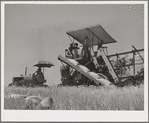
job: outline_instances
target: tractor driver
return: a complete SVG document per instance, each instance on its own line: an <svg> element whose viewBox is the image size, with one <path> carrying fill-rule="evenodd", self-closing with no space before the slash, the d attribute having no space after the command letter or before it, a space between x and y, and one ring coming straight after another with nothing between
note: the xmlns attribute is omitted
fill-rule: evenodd
<svg viewBox="0 0 149 123"><path fill-rule="evenodd" d="M41 73L41 68L39 67L37 71L36 71L34 75L36 79L37 82L39 83L43 83L44 81L44 77L42 71Z"/></svg>

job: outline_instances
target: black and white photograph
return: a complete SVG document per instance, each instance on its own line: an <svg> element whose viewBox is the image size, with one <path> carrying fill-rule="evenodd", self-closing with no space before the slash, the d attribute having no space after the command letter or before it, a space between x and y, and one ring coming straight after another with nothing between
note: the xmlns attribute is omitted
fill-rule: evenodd
<svg viewBox="0 0 149 123"><path fill-rule="evenodd" d="M148 121L148 46L148 5L147 1L89 1L43 1L6 1L1 3L1 89L1 106L2 120L7 121L91 121Z"/></svg>

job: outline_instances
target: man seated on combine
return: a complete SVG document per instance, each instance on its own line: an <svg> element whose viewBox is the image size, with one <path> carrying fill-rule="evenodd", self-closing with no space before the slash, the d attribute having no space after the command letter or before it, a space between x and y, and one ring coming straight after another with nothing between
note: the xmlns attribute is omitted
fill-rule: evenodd
<svg viewBox="0 0 149 123"><path fill-rule="evenodd" d="M79 46L78 48L78 43L71 43L69 49L69 50L71 54L73 59L79 58L78 57L78 52Z"/></svg>
<svg viewBox="0 0 149 123"><path fill-rule="evenodd" d="M72 58L72 55L68 49L66 49L65 52L65 57L68 58Z"/></svg>
<svg viewBox="0 0 149 123"><path fill-rule="evenodd" d="M73 57L73 51L72 53L73 47L73 43L71 43L68 49L70 52Z"/></svg>
<svg viewBox="0 0 149 123"><path fill-rule="evenodd" d="M78 51L79 47L78 48L78 43L76 43L74 44L73 53L73 59L75 59L79 57Z"/></svg>
<svg viewBox="0 0 149 123"><path fill-rule="evenodd" d="M93 59L89 50L88 47L87 43L88 37L85 37L85 39L82 45L83 45L82 52L81 50L81 55L82 59L84 59L84 61L88 62L84 65L86 66L91 63L92 63Z"/></svg>

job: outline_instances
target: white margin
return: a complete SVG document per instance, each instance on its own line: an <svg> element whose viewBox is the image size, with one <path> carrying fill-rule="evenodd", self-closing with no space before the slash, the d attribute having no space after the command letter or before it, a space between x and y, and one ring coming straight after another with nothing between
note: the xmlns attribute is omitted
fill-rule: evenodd
<svg viewBox="0 0 149 123"><path fill-rule="evenodd" d="M4 18L5 20L4 16L4 12L5 14L4 9L4 4L5 3L1 2L1 117L5 116L3 115L4 107Z"/></svg>
<svg viewBox="0 0 149 123"><path fill-rule="evenodd" d="M5 1L1 3L8 4L144 4L148 2L145 1Z"/></svg>
<svg viewBox="0 0 149 123"><path fill-rule="evenodd" d="M148 117L148 97L147 99L148 95L148 4L144 4L144 49L145 47L144 52L145 56L144 59L145 57L144 66L145 72L144 77L145 75L144 88L144 108L147 114Z"/></svg>
<svg viewBox="0 0 149 123"><path fill-rule="evenodd" d="M93 1L89 2L85 1L49 1L51 2L43 1L45 2L37 1L28 1L30 2L24 1L20 1L22 2L16 1L3 1L5 2L1 2L1 86L1 94L2 98L1 103L1 121L44 121L51 121L49 122L56 121L77 121L82 122L80 121L85 121L89 122L90 121L94 122L101 121L138 121L136 122L144 121L148 121L148 98L145 98L145 110L143 111L53 111L55 110L47 111L28 111L20 110L18 111L4 110L4 61L4 21L5 23L4 16L4 12L5 14L4 8L5 4L144 4L144 31L145 31L144 35L145 39L144 38L145 44L144 42L145 54L145 83L146 81L144 89L145 97L148 97L148 84L147 86L148 80L148 28L145 27L148 27L148 2L146 1L123 1L125 2L119 1ZM136 119L133 119L132 115L135 116ZM78 116L82 117L78 120ZM43 115L42 116L42 117L39 116Z"/></svg>

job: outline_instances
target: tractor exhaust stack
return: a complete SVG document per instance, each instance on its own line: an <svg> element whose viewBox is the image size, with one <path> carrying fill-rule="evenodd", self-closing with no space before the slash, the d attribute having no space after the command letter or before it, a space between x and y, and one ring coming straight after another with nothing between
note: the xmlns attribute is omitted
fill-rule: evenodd
<svg viewBox="0 0 149 123"><path fill-rule="evenodd" d="M25 69L25 75L27 75L27 66Z"/></svg>

